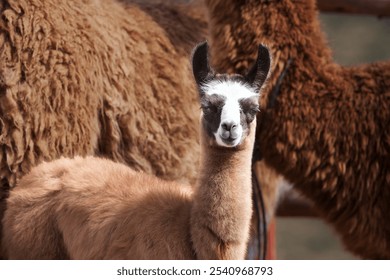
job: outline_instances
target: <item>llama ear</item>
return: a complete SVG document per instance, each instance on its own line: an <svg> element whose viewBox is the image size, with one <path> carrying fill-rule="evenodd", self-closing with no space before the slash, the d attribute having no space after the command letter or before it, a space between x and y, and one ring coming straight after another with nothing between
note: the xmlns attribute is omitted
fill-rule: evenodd
<svg viewBox="0 0 390 280"><path fill-rule="evenodd" d="M268 50L269 49L262 45L259 45L257 58L255 63L245 77L246 82L248 83L257 90L259 90L264 83L268 75L269 70L270 68L271 58Z"/></svg>
<svg viewBox="0 0 390 280"><path fill-rule="evenodd" d="M194 77L199 88L203 82L204 83L213 73L213 70L211 69L209 65L208 52L208 45L206 40L205 42L198 44L195 48L193 52L192 59L192 65Z"/></svg>

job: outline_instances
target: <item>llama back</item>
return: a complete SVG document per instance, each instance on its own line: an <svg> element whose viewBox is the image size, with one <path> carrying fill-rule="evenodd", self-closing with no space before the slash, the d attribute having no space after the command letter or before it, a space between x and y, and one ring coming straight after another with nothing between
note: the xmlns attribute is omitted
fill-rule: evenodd
<svg viewBox="0 0 390 280"><path fill-rule="evenodd" d="M8 200L9 207L4 218L4 229L3 248L13 248L5 253L8 258L54 259L70 258L75 259L162 259L168 257L174 259L192 258L189 243L189 235L183 235L183 231L188 232L188 201L192 194L190 188L181 188L174 183L165 182L146 174L136 172L126 166L103 159L78 157L73 160L69 159L62 159L40 165L22 179ZM18 224L24 225L18 230Z"/></svg>

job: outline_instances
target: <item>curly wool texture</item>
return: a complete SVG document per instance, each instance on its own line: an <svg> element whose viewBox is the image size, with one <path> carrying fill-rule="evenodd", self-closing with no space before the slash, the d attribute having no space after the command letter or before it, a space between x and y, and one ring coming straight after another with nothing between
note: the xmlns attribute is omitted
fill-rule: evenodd
<svg viewBox="0 0 390 280"><path fill-rule="evenodd" d="M203 38L205 24L164 5L153 6L114 1L67 1L53 0L45 1L29 0L15 1L9 0L1 3L0 36L0 140L2 148L0 152L0 174L3 184L13 186L18 178L39 162L65 156L97 154L123 162L137 169L146 171L168 179L194 179L198 147L197 138L198 129L196 125L198 116L195 88L189 66L189 54L192 47Z"/></svg>
<svg viewBox="0 0 390 280"><path fill-rule="evenodd" d="M268 165L284 176L308 197L314 201L315 205L341 236L347 249L364 258L390 258L390 159L390 65L389 61L351 67L344 67L333 63L330 50L320 30L314 0L307 0L296 2L288 0L274 1L249 0L245 1L232 1L206 0L210 15L211 49L216 67L219 71L238 72L254 61L256 46L260 43L267 44L273 56L273 73L267 87L263 92L262 110L260 114L257 140L261 154ZM265 106L277 79L285 68L290 58L292 62L281 85L276 105L272 108Z"/></svg>
<svg viewBox="0 0 390 280"><path fill-rule="evenodd" d="M77 155L98 155L122 162L135 169L158 175L162 178L193 182L196 174L199 147L198 138L198 115L197 95L189 63L191 48L204 38L206 23L196 13L192 14L186 6L169 7L163 4L156 5L110 0L101 1L21 0L0 1L0 208L0 221L5 208L4 202L9 188L14 186L18 179L41 161L49 161L63 156L70 157Z"/></svg>

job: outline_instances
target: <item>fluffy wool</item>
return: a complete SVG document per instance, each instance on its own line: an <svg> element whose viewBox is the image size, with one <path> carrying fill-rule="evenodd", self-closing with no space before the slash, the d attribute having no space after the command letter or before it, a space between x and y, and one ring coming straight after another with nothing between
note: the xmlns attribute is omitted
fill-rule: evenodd
<svg viewBox="0 0 390 280"><path fill-rule="evenodd" d="M194 24L195 20L162 5L155 6L105 1L66 2L53 0L44 2L27 0L23 1L8 1L1 6L1 89L1 136L2 144L0 174L12 186L17 178L43 159L48 160L64 155L68 156L92 154L101 154L165 178L190 178L194 176L194 168L183 159L193 158L191 151L197 149L197 141L189 142L185 140L198 133L195 125L182 125L197 118L195 91L188 63L190 49L202 36L202 23ZM167 31L174 21L180 21L179 28ZM192 32L187 34L190 24Z"/></svg>
<svg viewBox="0 0 390 280"><path fill-rule="evenodd" d="M191 48L204 37L205 22L186 12L185 7L168 7L163 4L154 5L112 0L103 1L19 0L9 0L0 2L0 178L0 197L5 196L9 188L14 186L17 179L43 160L49 161L62 156L72 157L76 155L102 155L159 177L193 182L196 174L199 146L197 139L198 129L197 123L199 110L196 100L196 90L188 62Z"/></svg>
<svg viewBox="0 0 390 280"><path fill-rule="evenodd" d="M389 61L351 67L343 67L333 62L329 48L320 29L314 0L293 1L289 0L273 1L250 0L246 1L205 0L209 10L212 51L215 67L221 71L240 72L255 58L254 42L267 44L273 55L272 76L263 92L262 107L263 117L259 119L257 141L258 152L265 162L264 168L276 171L312 200L325 218L331 223L342 238L347 249L363 258L390 258L390 172L390 65ZM286 71L274 106L267 106L272 91L282 71Z"/></svg>

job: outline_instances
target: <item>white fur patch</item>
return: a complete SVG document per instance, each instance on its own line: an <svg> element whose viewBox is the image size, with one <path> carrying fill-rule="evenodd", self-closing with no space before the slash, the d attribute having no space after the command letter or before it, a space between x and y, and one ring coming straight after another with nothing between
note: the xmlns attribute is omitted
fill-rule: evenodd
<svg viewBox="0 0 390 280"><path fill-rule="evenodd" d="M216 141L218 145L228 147L232 147L236 146L241 143L242 137L243 129L240 122L240 115L241 109L239 101L241 99L253 97L259 95L256 91L247 85L244 84L237 81L222 81L214 80L202 86L203 92L208 95L219 95L225 97L225 103L222 109L221 114L221 121L218 130L214 133ZM223 140L221 136L223 132L222 123L234 123L237 127L236 132L238 136L231 144L226 144Z"/></svg>
<svg viewBox="0 0 390 280"><path fill-rule="evenodd" d="M206 94L211 95L216 94L224 96L228 99L233 99L237 100L244 98L248 98L259 95L254 89L245 84L235 81L228 81L230 80L224 81L214 80L202 85L202 89Z"/></svg>

